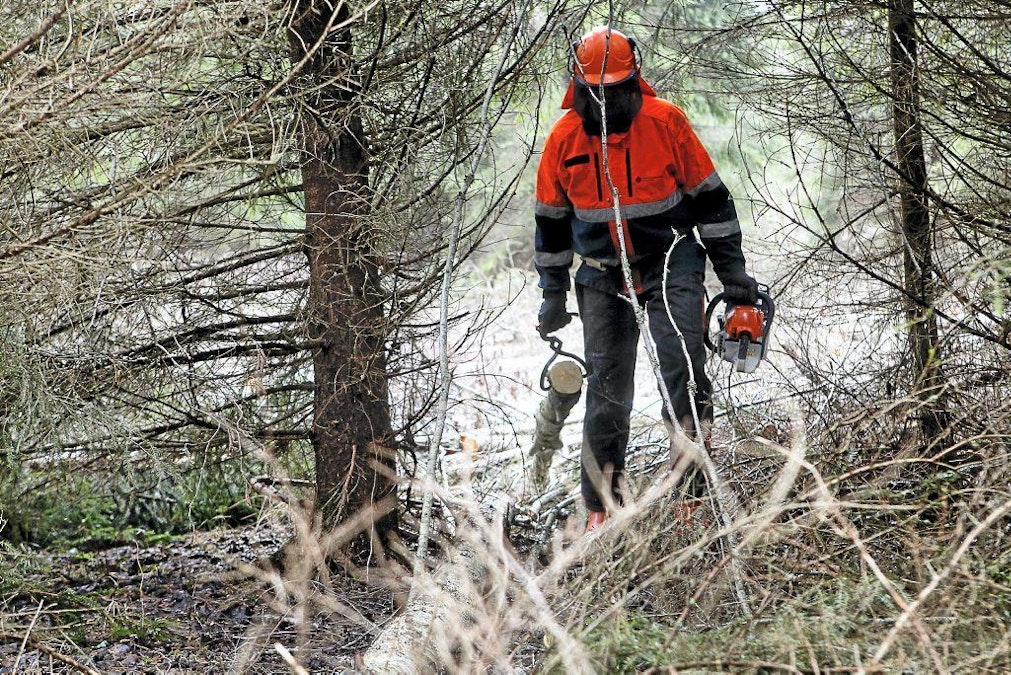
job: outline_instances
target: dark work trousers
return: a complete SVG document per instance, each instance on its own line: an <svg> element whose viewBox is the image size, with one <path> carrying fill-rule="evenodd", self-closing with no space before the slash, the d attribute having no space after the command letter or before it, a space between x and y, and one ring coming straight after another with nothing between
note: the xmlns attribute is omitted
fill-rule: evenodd
<svg viewBox="0 0 1011 675"><path fill-rule="evenodd" d="M604 484L603 479L610 474L612 492L619 503L618 482L624 467L634 389L634 377L639 331L628 297L579 284L577 279L576 293L583 330L585 358L590 370L587 389L581 479L581 488L587 509L595 511L605 511L605 505L597 489ZM656 345L663 379L670 395L674 414L691 436L694 427L688 388L689 375L681 343L669 320L662 293L662 264L642 274L644 288L637 298L645 308L650 332ZM686 340L697 386L696 399L700 420L706 428L712 422L711 383L705 372L705 349L703 341L704 275L697 272L672 272L668 275L666 291L672 314ZM664 406L663 417L669 421L668 412Z"/></svg>

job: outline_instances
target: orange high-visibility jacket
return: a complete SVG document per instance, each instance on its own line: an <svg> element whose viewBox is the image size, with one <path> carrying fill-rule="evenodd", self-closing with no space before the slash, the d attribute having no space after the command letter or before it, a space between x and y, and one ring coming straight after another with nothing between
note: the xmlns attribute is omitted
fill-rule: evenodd
<svg viewBox="0 0 1011 675"><path fill-rule="evenodd" d="M619 263L621 250L610 186L617 188L627 254L632 261L666 252L675 239L675 231L688 238L678 246L695 246L695 228L720 279L746 268L741 246L742 236L733 200L715 169L712 160L679 107L644 91L643 103L628 132L608 135L606 170L600 136L586 136L579 115L571 109L551 129L539 163L536 187L535 266L540 276L540 287L547 291L568 290L573 252L609 267ZM577 273L577 282L583 283L595 273L584 264ZM704 269L704 257L698 263L688 262Z"/></svg>

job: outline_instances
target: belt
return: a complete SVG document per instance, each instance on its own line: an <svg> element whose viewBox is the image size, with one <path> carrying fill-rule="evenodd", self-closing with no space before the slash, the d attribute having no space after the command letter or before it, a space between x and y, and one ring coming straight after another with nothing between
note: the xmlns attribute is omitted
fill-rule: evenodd
<svg viewBox="0 0 1011 675"><path fill-rule="evenodd" d="M598 259L587 257L582 257L582 261L590 267L599 271L606 271L620 266L620 260L612 258L604 259ZM632 267L649 256L635 256L629 259L629 263Z"/></svg>

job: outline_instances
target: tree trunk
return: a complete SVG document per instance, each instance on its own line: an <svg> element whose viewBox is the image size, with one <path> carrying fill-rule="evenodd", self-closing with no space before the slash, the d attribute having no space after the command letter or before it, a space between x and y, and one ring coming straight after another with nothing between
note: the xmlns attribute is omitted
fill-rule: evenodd
<svg viewBox="0 0 1011 675"><path fill-rule="evenodd" d="M317 505L326 531L364 509L383 504L351 550L357 556L374 554L376 543L397 526L389 497L394 492L394 458L389 448L390 420L385 352L386 327L372 223L367 219L370 205L363 125L355 106L357 87L352 69L350 27L345 26L349 13L348 4L314 0L298 0L289 36L295 64L312 53L299 78L305 84L302 112L303 156L302 170L306 217L305 243L309 266L308 330L314 345L314 412L312 437L315 455Z"/></svg>
<svg viewBox="0 0 1011 675"><path fill-rule="evenodd" d="M917 395L921 408L922 430L928 442L939 437L948 427L944 407L941 349L937 320L933 310L937 298L936 277L933 258L934 235L927 200L928 179L922 134L918 77L916 23L913 0L890 0L888 13L894 128L897 162L900 173L901 227L904 238L904 285L907 292L907 331Z"/></svg>

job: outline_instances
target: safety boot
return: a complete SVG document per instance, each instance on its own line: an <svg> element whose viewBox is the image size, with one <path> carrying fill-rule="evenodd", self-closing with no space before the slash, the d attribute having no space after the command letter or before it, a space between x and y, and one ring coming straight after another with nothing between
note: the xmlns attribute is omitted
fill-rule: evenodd
<svg viewBox="0 0 1011 675"><path fill-rule="evenodd" d="M606 511L592 511L588 511L588 516L584 533L588 534L593 531L602 526L608 518L608 515Z"/></svg>

